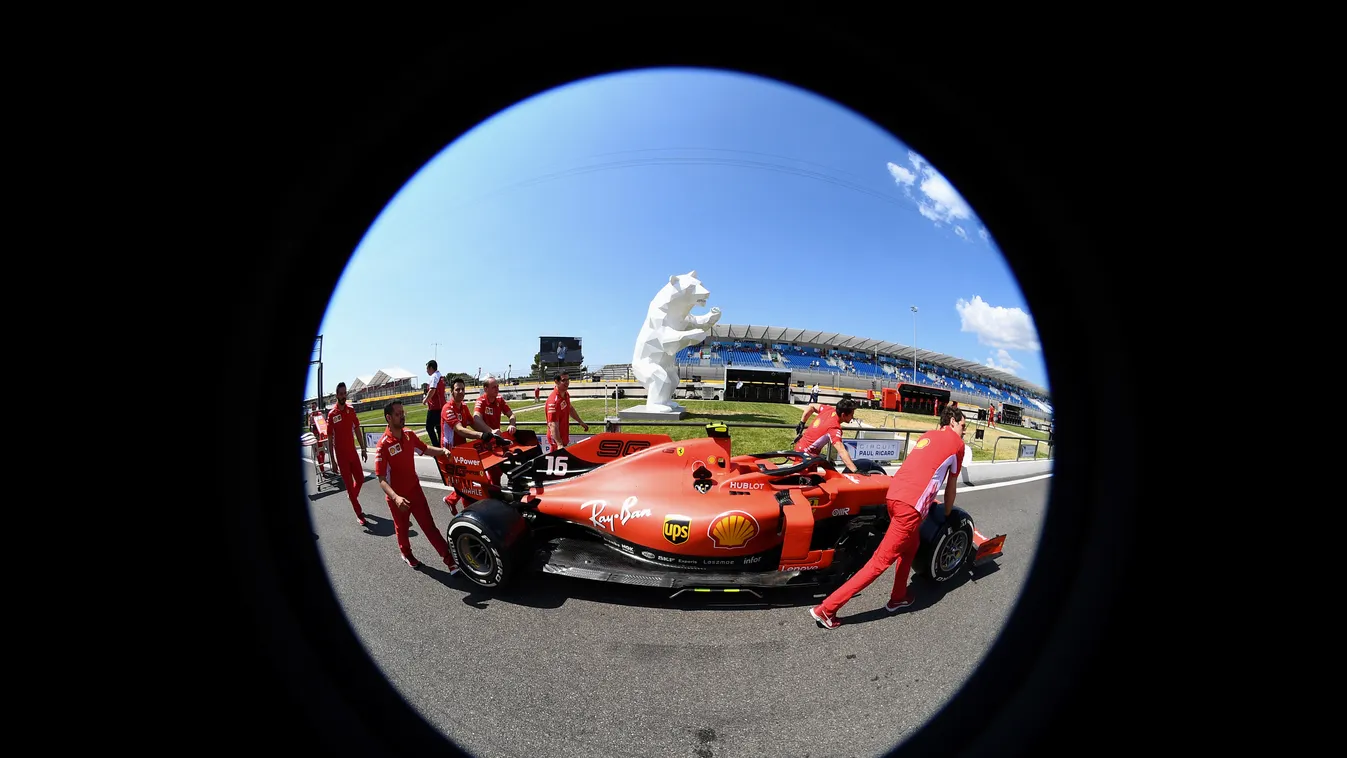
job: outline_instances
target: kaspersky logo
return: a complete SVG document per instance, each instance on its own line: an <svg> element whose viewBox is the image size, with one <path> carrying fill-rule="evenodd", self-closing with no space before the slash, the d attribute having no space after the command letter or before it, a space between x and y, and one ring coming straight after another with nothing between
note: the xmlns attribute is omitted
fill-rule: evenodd
<svg viewBox="0 0 1347 758"><path fill-rule="evenodd" d="M665 517L663 525L663 536L670 543L676 545L681 544L687 541L690 533L690 517L674 514L670 514Z"/></svg>

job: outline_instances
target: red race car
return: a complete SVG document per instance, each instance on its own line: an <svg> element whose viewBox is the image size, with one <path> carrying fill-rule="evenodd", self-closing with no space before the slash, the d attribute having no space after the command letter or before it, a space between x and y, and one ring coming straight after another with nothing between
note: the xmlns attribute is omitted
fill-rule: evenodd
<svg viewBox="0 0 1347 758"><path fill-rule="evenodd" d="M869 559L888 526L885 496L890 479L874 461L856 460L860 475L838 471L829 460L786 450L732 456L728 429L722 424L708 424L706 437L677 441L661 434L603 433L544 455L535 432L520 429L512 439L497 437L456 446L441 466L468 506L448 523L445 536L462 574L484 588L504 586L523 570L677 590L734 589L753 592L766 588L808 585L830 589L845 581ZM1001 555L1005 534L988 539L977 531L970 515L957 507L947 520L936 504L922 529L922 540L914 570L940 582Z"/></svg>

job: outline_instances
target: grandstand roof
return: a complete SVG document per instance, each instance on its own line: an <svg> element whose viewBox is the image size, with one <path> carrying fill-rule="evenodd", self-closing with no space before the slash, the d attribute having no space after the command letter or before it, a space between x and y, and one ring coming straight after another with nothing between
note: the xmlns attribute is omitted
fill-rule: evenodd
<svg viewBox="0 0 1347 758"><path fill-rule="evenodd" d="M395 368L381 369L374 374L366 384L368 386L376 386L403 379L416 377L412 373L400 368L394 367Z"/></svg>
<svg viewBox="0 0 1347 758"><path fill-rule="evenodd" d="M367 375L369 376L357 377L348 387L348 392L353 393L364 387L369 385L374 375Z"/></svg>
<svg viewBox="0 0 1347 758"><path fill-rule="evenodd" d="M912 356L914 346L888 341L865 338L832 332L795 328L751 325L715 324L709 338L799 343L897 356ZM951 369L982 374L1045 396L1049 394L1046 389L1014 375L988 366L945 354L916 348L917 360L942 365Z"/></svg>

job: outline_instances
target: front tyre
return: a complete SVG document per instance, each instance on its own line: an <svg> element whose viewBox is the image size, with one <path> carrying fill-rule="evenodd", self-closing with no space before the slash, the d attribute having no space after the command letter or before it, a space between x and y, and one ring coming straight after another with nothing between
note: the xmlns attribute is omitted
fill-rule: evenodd
<svg viewBox="0 0 1347 758"><path fill-rule="evenodd" d="M973 526L970 520L956 511L939 526L930 540L923 540L916 559L914 569L939 583L945 582L958 575L973 557Z"/></svg>

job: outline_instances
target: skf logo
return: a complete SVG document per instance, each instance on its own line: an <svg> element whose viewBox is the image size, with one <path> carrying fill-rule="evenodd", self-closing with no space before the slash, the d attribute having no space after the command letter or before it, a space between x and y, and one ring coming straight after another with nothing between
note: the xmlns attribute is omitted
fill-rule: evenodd
<svg viewBox="0 0 1347 758"><path fill-rule="evenodd" d="M735 510L726 512L719 515L712 520L708 528L708 534L716 548L733 549L741 548L759 534L760 530L759 524L752 515L744 511Z"/></svg>
<svg viewBox="0 0 1347 758"><path fill-rule="evenodd" d="M676 448L676 453L679 457L683 456L685 451L683 447L680 447Z"/></svg>
<svg viewBox="0 0 1347 758"><path fill-rule="evenodd" d="M677 545L688 541L690 530L690 518L680 515L670 514L665 517L663 525L663 536L669 543Z"/></svg>
<svg viewBox="0 0 1347 758"><path fill-rule="evenodd" d="M916 442L915 449L922 449L930 444L930 438L924 438Z"/></svg>

